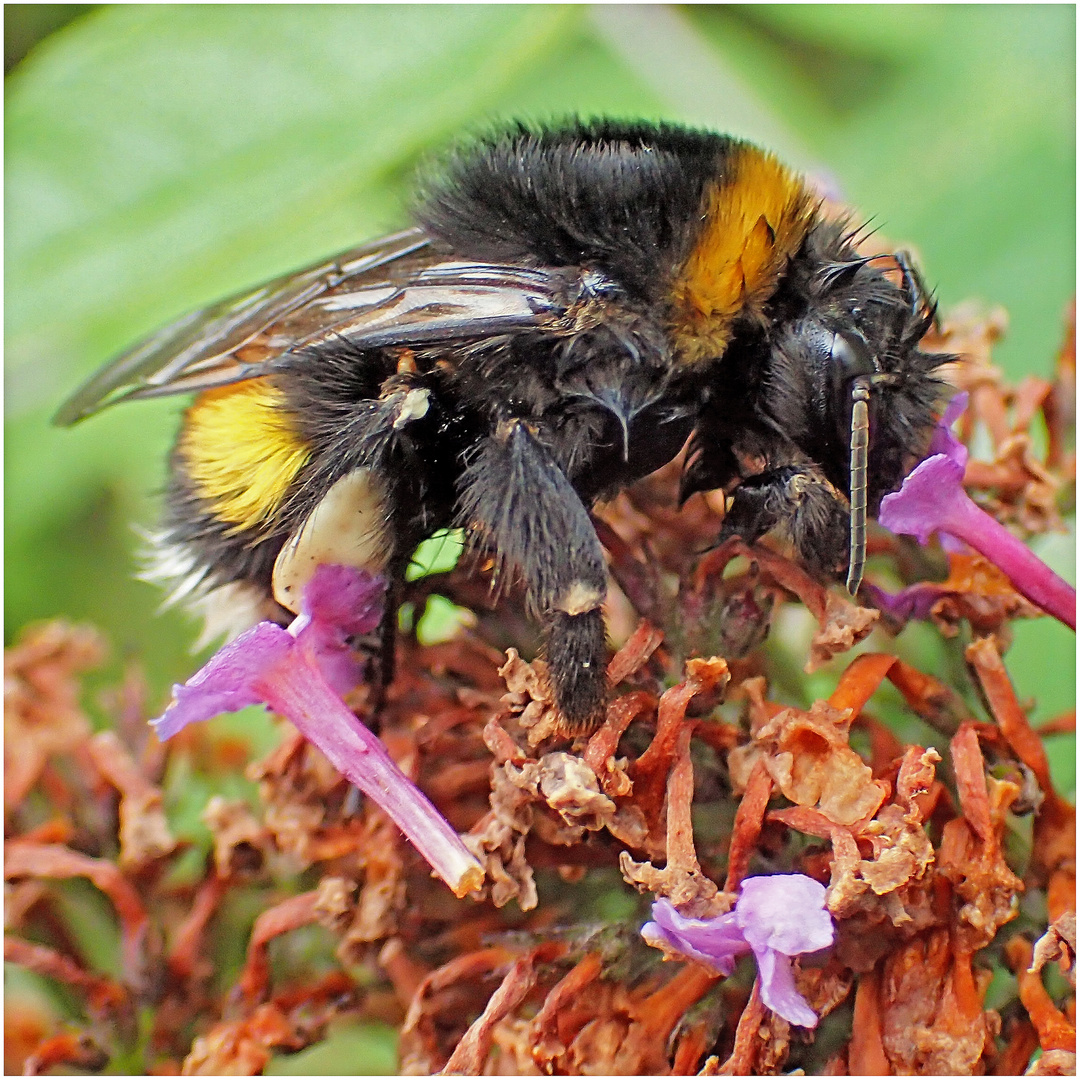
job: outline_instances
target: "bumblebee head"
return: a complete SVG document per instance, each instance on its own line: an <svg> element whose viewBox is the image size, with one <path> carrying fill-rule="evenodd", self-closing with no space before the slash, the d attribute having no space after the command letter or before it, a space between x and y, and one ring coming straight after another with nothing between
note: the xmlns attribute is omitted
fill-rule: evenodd
<svg viewBox="0 0 1080 1080"><path fill-rule="evenodd" d="M853 250L854 235L836 223L823 223L809 233L805 247L792 263L791 280L777 302L787 307L788 318L774 318L768 337L766 406L775 425L810 458L820 464L831 482L851 499L851 559L848 588L857 587L860 574L866 513L875 513L883 496L898 487L910 465L926 448L943 388L931 372L951 357L921 351L920 343L935 320L936 306L906 254L861 257Z"/></svg>

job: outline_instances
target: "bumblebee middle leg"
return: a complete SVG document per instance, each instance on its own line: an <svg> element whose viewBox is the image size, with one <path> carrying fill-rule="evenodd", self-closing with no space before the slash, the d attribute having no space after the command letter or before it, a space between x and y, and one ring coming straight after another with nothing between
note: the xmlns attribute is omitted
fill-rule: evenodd
<svg viewBox="0 0 1080 1080"><path fill-rule="evenodd" d="M367 372L381 357L349 351L347 343L324 355L325 363L299 369L288 387L297 422L308 442L317 449L293 510L292 534L279 553L274 575L274 592L285 606L296 611L303 588L319 563L337 561L384 577L388 585L380 630L362 643L370 659L374 696L373 710L377 713L393 675L398 611L405 572L418 543L453 521L458 444L447 433L447 411L434 380L411 371L388 376L380 383L378 397L362 396L360 391L372 388L350 384L345 377ZM313 372L330 381L329 385L317 383Z"/></svg>
<svg viewBox="0 0 1080 1080"><path fill-rule="evenodd" d="M602 549L584 505L561 469L522 421L509 421L479 445L463 475L459 505L463 525L523 576L529 604L542 623L552 688L568 734L591 732L603 719L606 696L606 636L601 607L608 584Z"/></svg>

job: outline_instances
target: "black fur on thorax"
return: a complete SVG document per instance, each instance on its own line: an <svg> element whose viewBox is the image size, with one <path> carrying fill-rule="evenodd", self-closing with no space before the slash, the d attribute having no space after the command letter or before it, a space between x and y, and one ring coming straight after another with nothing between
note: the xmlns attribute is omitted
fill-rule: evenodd
<svg viewBox="0 0 1080 1080"><path fill-rule="evenodd" d="M699 230L707 187L722 177L737 140L709 132L658 124L574 120L553 129L519 123L462 144L434 166L421 189L414 218L460 256L496 262L544 266L586 266L599 268L614 279L631 298L661 302L666 285L690 251Z"/></svg>

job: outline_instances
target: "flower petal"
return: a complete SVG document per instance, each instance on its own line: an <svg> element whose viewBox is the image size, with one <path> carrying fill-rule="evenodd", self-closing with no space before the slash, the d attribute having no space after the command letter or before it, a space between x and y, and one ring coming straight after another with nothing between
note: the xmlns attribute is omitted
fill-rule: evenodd
<svg viewBox="0 0 1080 1080"><path fill-rule="evenodd" d="M791 957L770 948L760 951L754 949L759 975L762 1001L766 1007L792 1024L808 1028L816 1028L819 1018L795 987Z"/></svg>
<svg viewBox="0 0 1080 1080"><path fill-rule="evenodd" d="M186 685L174 687L174 699L164 715L153 724L160 738L166 740L188 723L261 702L287 719L332 762L333 766L375 802L393 819L414 846L459 897L482 885L484 870L443 816L397 766L378 737L363 725L341 699L340 693L354 686L357 668L347 638L374 629L381 618L383 583L363 571L337 566L319 566L304 591L301 614L287 630L268 622L260 623L221 649Z"/></svg>
<svg viewBox="0 0 1080 1080"><path fill-rule="evenodd" d="M304 588L301 603L301 613L288 628L306 653L316 659L330 685L340 694L346 693L358 683L362 671L348 642L349 637L372 632L378 625L382 617L385 582L365 571L340 565L320 565Z"/></svg>
<svg viewBox="0 0 1080 1080"><path fill-rule="evenodd" d="M974 503L962 486L966 456L956 449L960 445L947 429L939 426L940 442L951 440L953 445L921 462L904 481L899 491L881 499L878 522L893 533L913 535L924 545L933 533L939 531L952 551L961 540L991 561L1006 574L1019 593L1072 628L1076 627L1076 590L1056 574L1002 524Z"/></svg>
<svg viewBox="0 0 1080 1080"><path fill-rule="evenodd" d="M905 479L899 491L883 497L878 516L879 523L892 532L916 536L921 544L927 544L931 534L940 528L954 501L964 495L962 483L968 456L968 450L951 431L951 426L965 410L969 394L963 392L954 396L947 406L934 431L927 456Z"/></svg>
<svg viewBox="0 0 1080 1080"><path fill-rule="evenodd" d="M653 920L643 925L640 932L647 944L665 951L672 951L693 959L718 972L725 977L731 975L735 968L736 956L714 955L697 949L687 941L670 933Z"/></svg>
<svg viewBox="0 0 1080 1080"><path fill-rule="evenodd" d="M875 606L902 623L912 619L924 620L929 618L933 606L941 597L941 591L923 583L919 583L892 594L872 584L864 584L863 589L865 594Z"/></svg>
<svg viewBox="0 0 1080 1080"><path fill-rule="evenodd" d="M745 878L735 909L735 915L747 941L756 953L772 949L790 956L826 948L834 942L834 929L831 917L825 908L826 887L803 874L790 874Z"/></svg>
<svg viewBox="0 0 1080 1080"><path fill-rule="evenodd" d="M171 737L189 723L208 719L225 712L232 712L263 701L255 683L264 670L275 665L296 646L288 632L275 624L263 622L245 632L223 647L185 685L174 685L172 702L161 717L150 722L162 742Z"/></svg>
<svg viewBox="0 0 1080 1080"><path fill-rule="evenodd" d="M927 456L944 454L962 467L966 466L968 450L951 431L951 427L966 409L969 394L965 391L954 396L948 404L934 431Z"/></svg>
<svg viewBox="0 0 1080 1080"><path fill-rule="evenodd" d="M327 681L321 664L299 647L280 664L262 674L258 680L263 699L269 707L292 722L306 738L320 749L334 767L386 812L417 850L459 897L482 885L484 874L480 865L442 815L393 761L381 740L354 715Z"/></svg>
<svg viewBox="0 0 1080 1080"><path fill-rule="evenodd" d="M905 479L899 491L885 496L881 502L878 518L880 524L894 533L913 535L924 545L928 543L931 535L941 527L949 512L949 503L967 495L961 486L965 467L944 452L927 457Z"/></svg>
<svg viewBox="0 0 1080 1080"><path fill-rule="evenodd" d="M320 565L304 588L301 604L301 612L309 617L312 623L334 628L345 637L369 633L377 627L382 616L385 582L367 571L340 565Z"/></svg>
<svg viewBox="0 0 1080 1080"><path fill-rule="evenodd" d="M653 920L642 927L641 934L650 945L686 954L726 976L731 975L738 957L751 948L757 961L763 1004L791 1023L814 1028L819 1019L795 988L791 957L800 953L813 952L833 944L834 926L825 906L826 887L802 874L753 877L744 880L735 908L727 914L708 919L694 919L681 915L666 897L655 900L652 910Z"/></svg>
<svg viewBox="0 0 1080 1080"><path fill-rule="evenodd" d="M749 949L732 913L709 919L694 919L681 915L668 898L660 898L654 902L652 910L653 920L642 927L641 934L649 944L660 947L665 944L672 949L696 959L726 976L731 974L740 955Z"/></svg>

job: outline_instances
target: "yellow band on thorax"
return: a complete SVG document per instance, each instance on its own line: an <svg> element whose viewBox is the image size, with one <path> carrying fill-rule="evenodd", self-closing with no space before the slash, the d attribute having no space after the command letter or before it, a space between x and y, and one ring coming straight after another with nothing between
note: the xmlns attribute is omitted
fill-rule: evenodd
<svg viewBox="0 0 1080 1080"><path fill-rule="evenodd" d="M673 305L672 332L681 361L692 364L720 357L729 343L734 320L741 314L759 318L791 256L798 251L812 223L816 204L798 177L772 156L752 146L741 147L729 160L727 173L711 189L701 234L675 281L672 294Z"/></svg>
<svg viewBox="0 0 1080 1080"><path fill-rule="evenodd" d="M234 526L234 533L257 528L271 519L295 478L310 457L311 450L297 433L291 415L284 407L284 394L262 378L202 392L186 413L179 445L179 455L196 493L210 503L216 516Z"/></svg>

